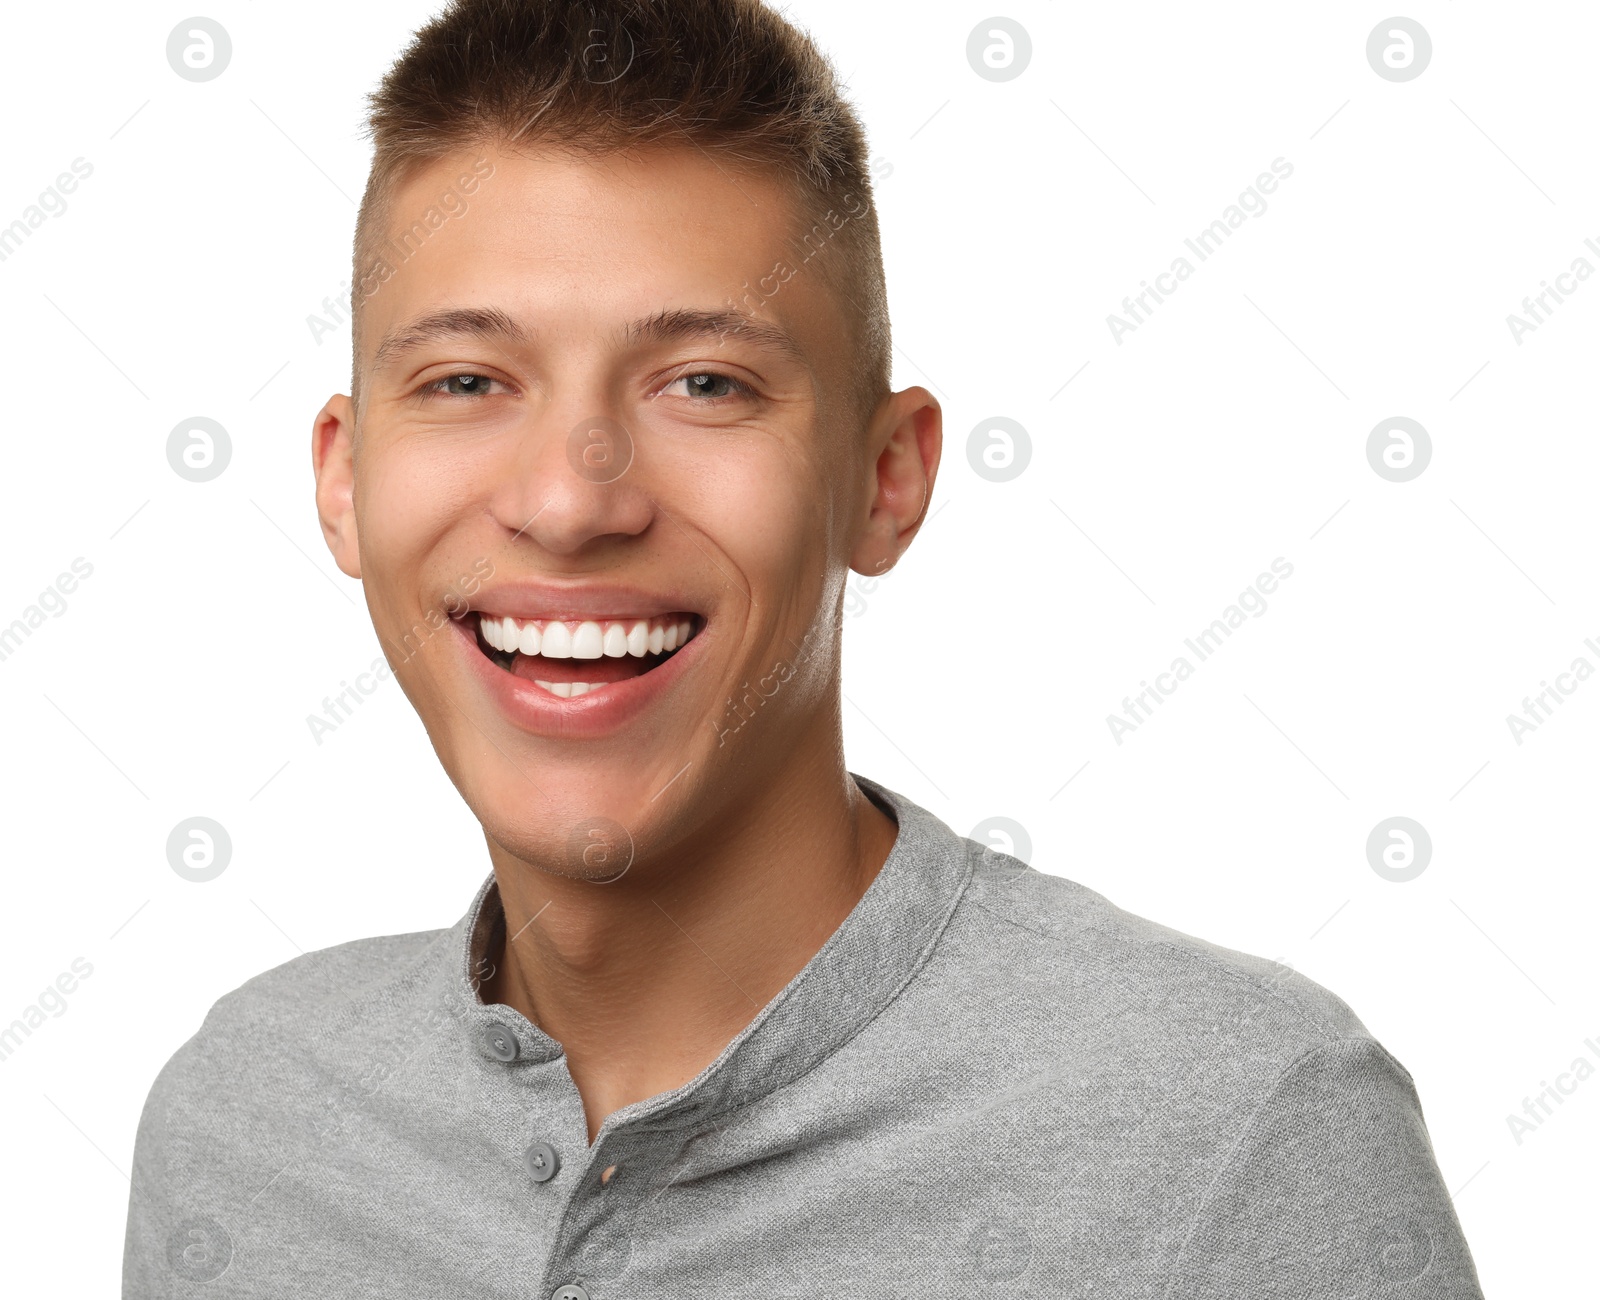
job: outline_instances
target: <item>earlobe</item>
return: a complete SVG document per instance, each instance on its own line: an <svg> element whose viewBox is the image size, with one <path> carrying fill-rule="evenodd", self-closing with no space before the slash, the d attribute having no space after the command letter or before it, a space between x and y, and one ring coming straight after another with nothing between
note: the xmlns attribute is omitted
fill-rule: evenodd
<svg viewBox="0 0 1600 1300"><path fill-rule="evenodd" d="M313 468L316 480L316 501L319 520L326 543L340 570L352 578L361 578L358 537L353 499L355 419L353 402L347 395L336 395L329 400L314 419L312 445Z"/></svg>

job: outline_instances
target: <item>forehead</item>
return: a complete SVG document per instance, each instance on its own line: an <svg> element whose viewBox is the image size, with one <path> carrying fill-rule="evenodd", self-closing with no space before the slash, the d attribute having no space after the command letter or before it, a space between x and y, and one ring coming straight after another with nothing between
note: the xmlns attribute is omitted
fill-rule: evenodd
<svg viewBox="0 0 1600 1300"><path fill-rule="evenodd" d="M816 284L785 284L785 301L766 298L759 285L777 265L789 263L797 209L795 194L776 174L737 169L692 147L597 155L547 149L512 152L486 145L429 162L395 184L384 207L381 228L366 233L359 270L365 360L385 333L400 323L442 308L479 307L503 311L542 330L606 328L666 309L739 307L745 314L779 323L796 337L828 335L810 318L826 308Z"/></svg>

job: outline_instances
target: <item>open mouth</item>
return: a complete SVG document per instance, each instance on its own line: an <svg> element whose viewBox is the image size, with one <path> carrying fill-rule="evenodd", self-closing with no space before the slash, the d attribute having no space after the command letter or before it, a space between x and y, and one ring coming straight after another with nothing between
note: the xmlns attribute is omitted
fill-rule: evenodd
<svg viewBox="0 0 1600 1300"><path fill-rule="evenodd" d="M703 629L703 619L689 612L650 617L585 620L541 620L477 613L477 646L494 664L560 698L580 697L646 674L661 666Z"/></svg>

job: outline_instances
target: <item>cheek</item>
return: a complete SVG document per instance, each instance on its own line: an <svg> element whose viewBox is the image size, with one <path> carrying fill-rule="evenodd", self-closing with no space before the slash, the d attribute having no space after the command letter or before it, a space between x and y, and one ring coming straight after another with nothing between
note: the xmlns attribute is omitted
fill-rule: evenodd
<svg viewBox="0 0 1600 1300"><path fill-rule="evenodd" d="M827 568L828 535L832 506L825 494L827 485L816 463L767 435L750 435L748 442L730 444L716 454L699 458L696 465L680 467L679 485L689 489L700 526L737 567L748 583L793 598ZM756 592L757 603L767 603Z"/></svg>
<svg viewBox="0 0 1600 1300"><path fill-rule="evenodd" d="M431 614L439 598L433 584L439 581L438 558L451 549L449 534L460 527L475 498L472 487L477 471L459 455L430 454L421 444L410 443L402 455L394 447L365 459L356 472L356 503L363 577L367 598L380 634L392 641L416 627L419 619ZM445 581L470 572L471 558L458 562ZM455 611L444 607L441 612L447 617Z"/></svg>
<svg viewBox="0 0 1600 1300"><path fill-rule="evenodd" d="M369 558L384 572L392 576L419 560L461 515L473 495L471 485L481 474L463 454L431 451L418 442L402 448L387 448L363 460L356 470L356 502L364 562Z"/></svg>

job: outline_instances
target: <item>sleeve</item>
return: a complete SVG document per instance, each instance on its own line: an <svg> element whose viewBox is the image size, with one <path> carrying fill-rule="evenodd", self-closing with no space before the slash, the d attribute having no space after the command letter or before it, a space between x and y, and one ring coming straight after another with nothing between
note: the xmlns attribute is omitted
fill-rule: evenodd
<svg viewBox="0 0 1600 1300"><path fill-rule="evenodd" d="M158 1074L145 1100L135 1137L122 1267L123 1300L145 1300L172 1295L174 1285L184 1280L203 1282L219 1277L231 1259L231 1241L224 1226L185 1200L186 1170L192 1163L193 1134L186 1131L181 1119L197 1085L194 1062L199 1034L178 1050Z"/></svg>
<svg viewBox="0 0 1600 1300"><path fill-rule="evenodd" d="M144 1103L135 1138L122 1270L122 1294L125 1300L162 1295L166 1289L161 1245L167 1214L164 1169L165 1135L165 1090L162 1084L168 1072L164 1069L153 1085Z"/></svg>
<svg viewBox="0 0 1600 1300"><path fill-rule="evenodd" d="M1168 1300L1290 1300L1337 1300L1390 1294L1412 1300L1483 1300L1475 1269L1437 1165L1411 1076L1371 1038L1348 1038L1310 1049L1288 1065L1246 1123L1207 1191L1161 1294Z"/></svg>

